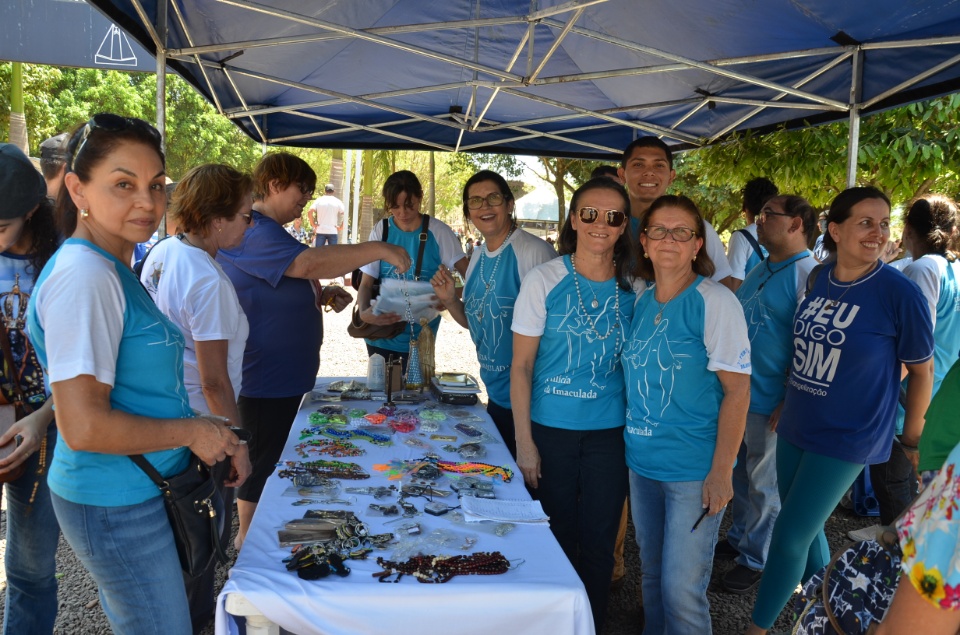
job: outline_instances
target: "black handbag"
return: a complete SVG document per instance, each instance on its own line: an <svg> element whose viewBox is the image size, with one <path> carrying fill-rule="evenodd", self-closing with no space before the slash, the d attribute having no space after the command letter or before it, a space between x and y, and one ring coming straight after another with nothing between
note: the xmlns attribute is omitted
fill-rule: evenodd
<svg viewBox="0 0 960 635"><path fill-rule="evenodd" d="M408 326L408 322L402 321L387 325L378 325L366 323L360 318L359 299L354 305L351 318L351 322L348 326L348 333L351 337L370 340L391 339L403 332ZM429 216L423 214L418 253L415 266L415 279L419 278L422 268L422 262L425 248L428 238ZM386 242L389 230L389 219L383 219L382 235L381 240ZM371 292L371 297L376 298L379 294L380 283L378 279L373 285ZM352 280L357 280L353 287L359 291L360 275L357 269Z"/></svg>
<svg viewBox="0 0 960 635"><path fill-rule="evenodd" d="M228 560L220 541L221 523L224 508L222 498L209 468L195 455L191 453L190 463L184 471L166 479L141 455L130 455L131 460L146 473L161 491L173 533L182 570L188 575L197 576L205 570L215 555L221 564L226 564Z"/></svg>

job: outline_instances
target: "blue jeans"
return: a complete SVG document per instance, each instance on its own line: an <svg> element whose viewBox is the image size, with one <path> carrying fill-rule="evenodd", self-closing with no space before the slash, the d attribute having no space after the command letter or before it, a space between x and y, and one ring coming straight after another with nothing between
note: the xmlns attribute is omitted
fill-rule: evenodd
<svg viewBox="0 0 960 635"><path fill-rule="evenodd" d="M70 502L52 493L53 504L65 538L98 585L100 601L113 632L128 635L152 635L187 634L192 632L190 614L181 570L173 537L162 499L158 496L140 504L115 507L99 507Z"/></svg>
<svg viewBox="0 0 960 635"><path fill-rule="evenodd" d="M27 459L25 473L15 481L6 483L4 488L7 499L7 525L5 567L7 579L3 626L3 634L52 633L58 610L56 570L55 561L60 531L51 501L46 478L53 455L57 438L56 425L51 423L46 433L47 447L43 474L38 475L40 453L36 452Z"/></svg>
<svg viewBox="0 0 960 635"><path fill-rule="evenodd" d="M750 412L747 416L744 438L737 456L737 463L733 472L734 497L731 504L732 524L727 534L728 542L739 550L740 554L737 558L737 563L755 570L762 570L765 564L775 521L780 510L780 500L777 486L776 463L776 434L769 429L769 415Z"/></svg>
<svg viewBox="0 0 960 635"><path fill-rule="evenodd" d="M791 597L797 584L805 581L830 561L829 547L824 532L824 524L864 466L803 450L780 437L777 443L777 474L782 508L775 523L766 566L761 581L752 615L752 622L762 628L771 628Z"/></svg>
<svg viewBox="0 0 960 635"><path fill-rule="evenodd" d="M630 505L640 553L642 590L645 625L643 635L708 635L713 631L706 593L712 570L714 549L716 545L722 514L704 517L695 531L691 531L703 511L702 502L703 481L667 482L651 480L630 471Z"/></svg>
<svg viewBox="0 0 960 635"><path fill-rule="evenodd" d="M537 492L545 513L550 517L550 529L583 583L589 599L597 633L602 632L614 562L614 548L627 489L627 469L625 461L625 447L622 428L580 431L555 428L533 423L532 428L533 439L541 456L541 476Z"/></svg>
<svg viewBox="0 0 960 635"><path fill-rule="evenodd" d="M338 241L338 234L315 234L315 247L320 247L326 245L337 245Z"/></svg>

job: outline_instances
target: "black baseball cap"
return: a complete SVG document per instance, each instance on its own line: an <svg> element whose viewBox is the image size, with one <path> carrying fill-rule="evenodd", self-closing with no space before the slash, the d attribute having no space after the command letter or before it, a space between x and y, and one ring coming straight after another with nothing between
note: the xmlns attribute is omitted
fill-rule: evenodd
<svg viewBox="0 0 960 635"><path fill-rule="evenodd" d="M31 161L16 145L8 143L0 143L0 219L5 220L21 218L37 207L47 192L46 183Z"/></svg>
<svg viewBox="0 0 960 635"><path fill-rule="evenodd" d="M62 133L44 141L40 145L40 156L41 160L66 162L67 156L67 142L70 136L66 133Z"/></svg>

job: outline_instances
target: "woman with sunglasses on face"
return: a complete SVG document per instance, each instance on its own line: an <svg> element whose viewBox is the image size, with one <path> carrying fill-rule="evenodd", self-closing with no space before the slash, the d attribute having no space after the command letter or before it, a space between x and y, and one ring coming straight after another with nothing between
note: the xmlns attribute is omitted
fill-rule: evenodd
<svg viewBox="0 0 960 635"><path fill-rule="evenodd" d="M709 278L715 267L703 247L704 220L695 204L684 196L663 196L655 200L639 226L641 253L637 266L637 275L653 283L638 296L622 359L627 385L626 460L630 470L630 501L641 557L645 624L644 633L704 635L712 631L706 593L723 509L733 496L732 472L744 430L749 402L750 374L750 348L746 322L739 302L729 290Z"/></svg>
<svg viewBox="0 0 960 635"><path fill-rule="evenodd" d="M901 368L905 367L909 380L906 389L906 408L901 446L916 468L916 451L933 385L934 339L929 307L917 285L880 259L889 237L890 201L881 191L871 187L856 187L841 192L830 205L824 244L835 258L818 271L810 291L798 307L794 322L794 351L782 412L778 423L776 465L782 507L773 530L768 556L747 634L759 635L771 628L798 585L828 563L830 556L823 523L865 466L888 461L893 446L896 409L900 393Z"/></svg>
<svg viewBox="0 0 960 635"><path fill-rule="evenodd" d="M427 234L418 280L429 281L441 266L456 269L462 277L466 273L468 261L455 234L447 225L435 218L425 221L425 215L420 212L424 190L414 172L403 170L391 174L384 183L382 190L386 210L390 215L388 219L387 240L383 240L383 221L378 222L370 234L369 243L390 244L403 248L413 262L411 269L404 274L388 262L375 261L361 268L362 276L357 299L361 320L370 324L387 325L402 321L405 317L395 313L374 314L371 304L374 281L399 276L411 280L415 277L423 227L427 222ZM421 330L420 324L413 324L391 339L365 340L368 355L379 354L386 359L392 357L401 361L405 373L411 337L418 338ZM436 334L441 318L437 316L428 326Z"/></svg>
<svg viewBox="0 0 960 635"><path fill-rule="evenodd" d="M63 534L99 587L100 602L115 633L189 633L191 625L179 558L159 488L127 455L142 453L163 477L181 473L187 467L191 451L210 466L239 451L239 439L221 422L193 414L183 380L183 338L178 328L157 308L129 266L135 245L150 238L166 209L164 159L157 130L141 120L100 113L76 131L69 140L67 169L57 203L63 231L69 237L42 270L28 308L28 326L53 392L60 438L48 477L52 501Z"/></svg>
<svg viewBox="0 0 960 635"><path fill-rule="evenodd" d="M511 326L514 306L522 280L531 269L558 256L549 244L518 228L513 214L515 202L514 197L505 179L494 171L482 170L468 179L463 190L464 216L484 236L484 243L471 260L466 274L462 301L456 296L454 281L448 269L442 265L432 280L435 292L457 322L469 330L477 350L481 377L488 394L488 412L512 455L516 458L515 432L510 397L510 368L513 352Z"/></svg>
<svg viewBox="0 0 960 635"><path fill-rule="evenodd" d="M602 630L614 561L614 547L627 489L623 431L626 401L620 355L630 324L636 290L628 269L635 258L625 222L630 204L623 186L603 176L589 181L573 192L568 218L559 235L561 257L534 268L523 280L515 306L512 328L514 335L510 393L516 429L517 463L528 487L536 489L555 536L583 582L589 598L597 632Z"/></svg>
<svg viewBox="0 0 960 635"><path fill-rule="evenodd" d="M52 633L58 609L55 559L60 532L50 498L46 473L57 443L52 399L48 399L42 370L33 346L26 332L26 309L36 279L60 242L44 179L18 147L12 144L0 144L0 302L3 324L0 336L7 339L13 364L0 364L0 399L9 413L16 407L18 419L0 438L0 445L13 452L0 461L0 475L5 476L2 492L6 506L6 552L4 566L6 577L6 595L3 619L3 634L15 635L25 633Z"/></svg>
<svg viewBox="0 0 960 635"><path fill-rule="evenodd" d="M145 256L140 279L162 312L179 328L185 339L184 380L194 411L224 417L234 426L240 425L237 401L241 385L243 352L250 328L232 283L215 260L217 249L237 247L252 218L252 181L250 177L224 165L207 164L190 170L179 183L172 196L170 214L183 233L159 242ZM232 530L233 488L241 484L252 471L248 453L244 444L229 460L218 463L213 469L214 480L220 487L224 505L221 541L225 544ZM212 560L203 574L184 578L195 632L202 630L210 620L215 608L213 589L216 562Z"/></svg>

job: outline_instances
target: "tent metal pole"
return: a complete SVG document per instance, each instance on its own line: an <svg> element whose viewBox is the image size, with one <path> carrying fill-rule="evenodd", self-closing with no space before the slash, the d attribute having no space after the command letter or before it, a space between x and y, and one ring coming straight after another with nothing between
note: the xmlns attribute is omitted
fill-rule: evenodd
<svg viewBox="0 0 960 635"><path fill-rule="evenodd" d="M206 69L204 65L199 63L200 59L199 55L190 56L196 62L201 73L210 95L219 114L223 115L224 113L219 96L215 90ZM188 43L192 46L194 42L192 37L188 31L186 22L177 2L172 2L171 4L178 23ZM168 60L171 54L168 49L167 54Z"/></svg>
<svg viewBox="0 0 960 635"><path fill-rule="evenodd" d="M861 108L867 108L903 90L959 63L960 63L960 54L941 63L886 91L877 95L863 104Z"/></svg>
<svg viewBox="0 0 960 635"><path fill-rule="evenodd" d="M346 210L343 226L343 230L339 239L341 243L345 243L354 242L350 240L350 231L352 228L347 221L349 217L348 213L351 207L352 196L351 187L352 169L352 155L350 150L343 151L344 174L341 187L341 195L343 198L344 209Z"/></svg>
<svg viewBox="0 0 960 635"><path fill-rule="evenodd" d="M580 8L573 13L568 20L559 34L555 38L550 48L544 56L537 67L528 78L526 82L531 83L535 82L537 77L547 64L549 60L560 46L570 30L579 19L582 14L584 9Z"/></svg>
<svg viewBox="0 0 960 635"><path fill-rule="evenodd" d="M355 158L354 162L355 170L355 175L353 187L353 214L352 237L352 243L360 243L359 228L359 217L361 198L360 194L362 177L362 152L359 150L355 150Z"/></svg>
<svg viewBox="0 0 960 635"><path fill-rule="evenodd" d="M848 188L856 186L857 170L859 146L860 116L861 105L860 101L862 90L862 60L863 54L862 50L857 50L852 57L852 66L850 96L847 171L847 177L846 184Z"/></svg>
<svg viewBox="0 0 960 635"><path fill-rule="evenodd" d="M167 17L168 6L166 0L159 0L157 7L157 27L158 43L156 57L156 128L160 135L161 143L161 148L165 153L166 145L166 133L165 129L166 111L166 83L165 79L166 61ZM164 213L157 230L158 238L167 236L166 217Z"/></svg>

